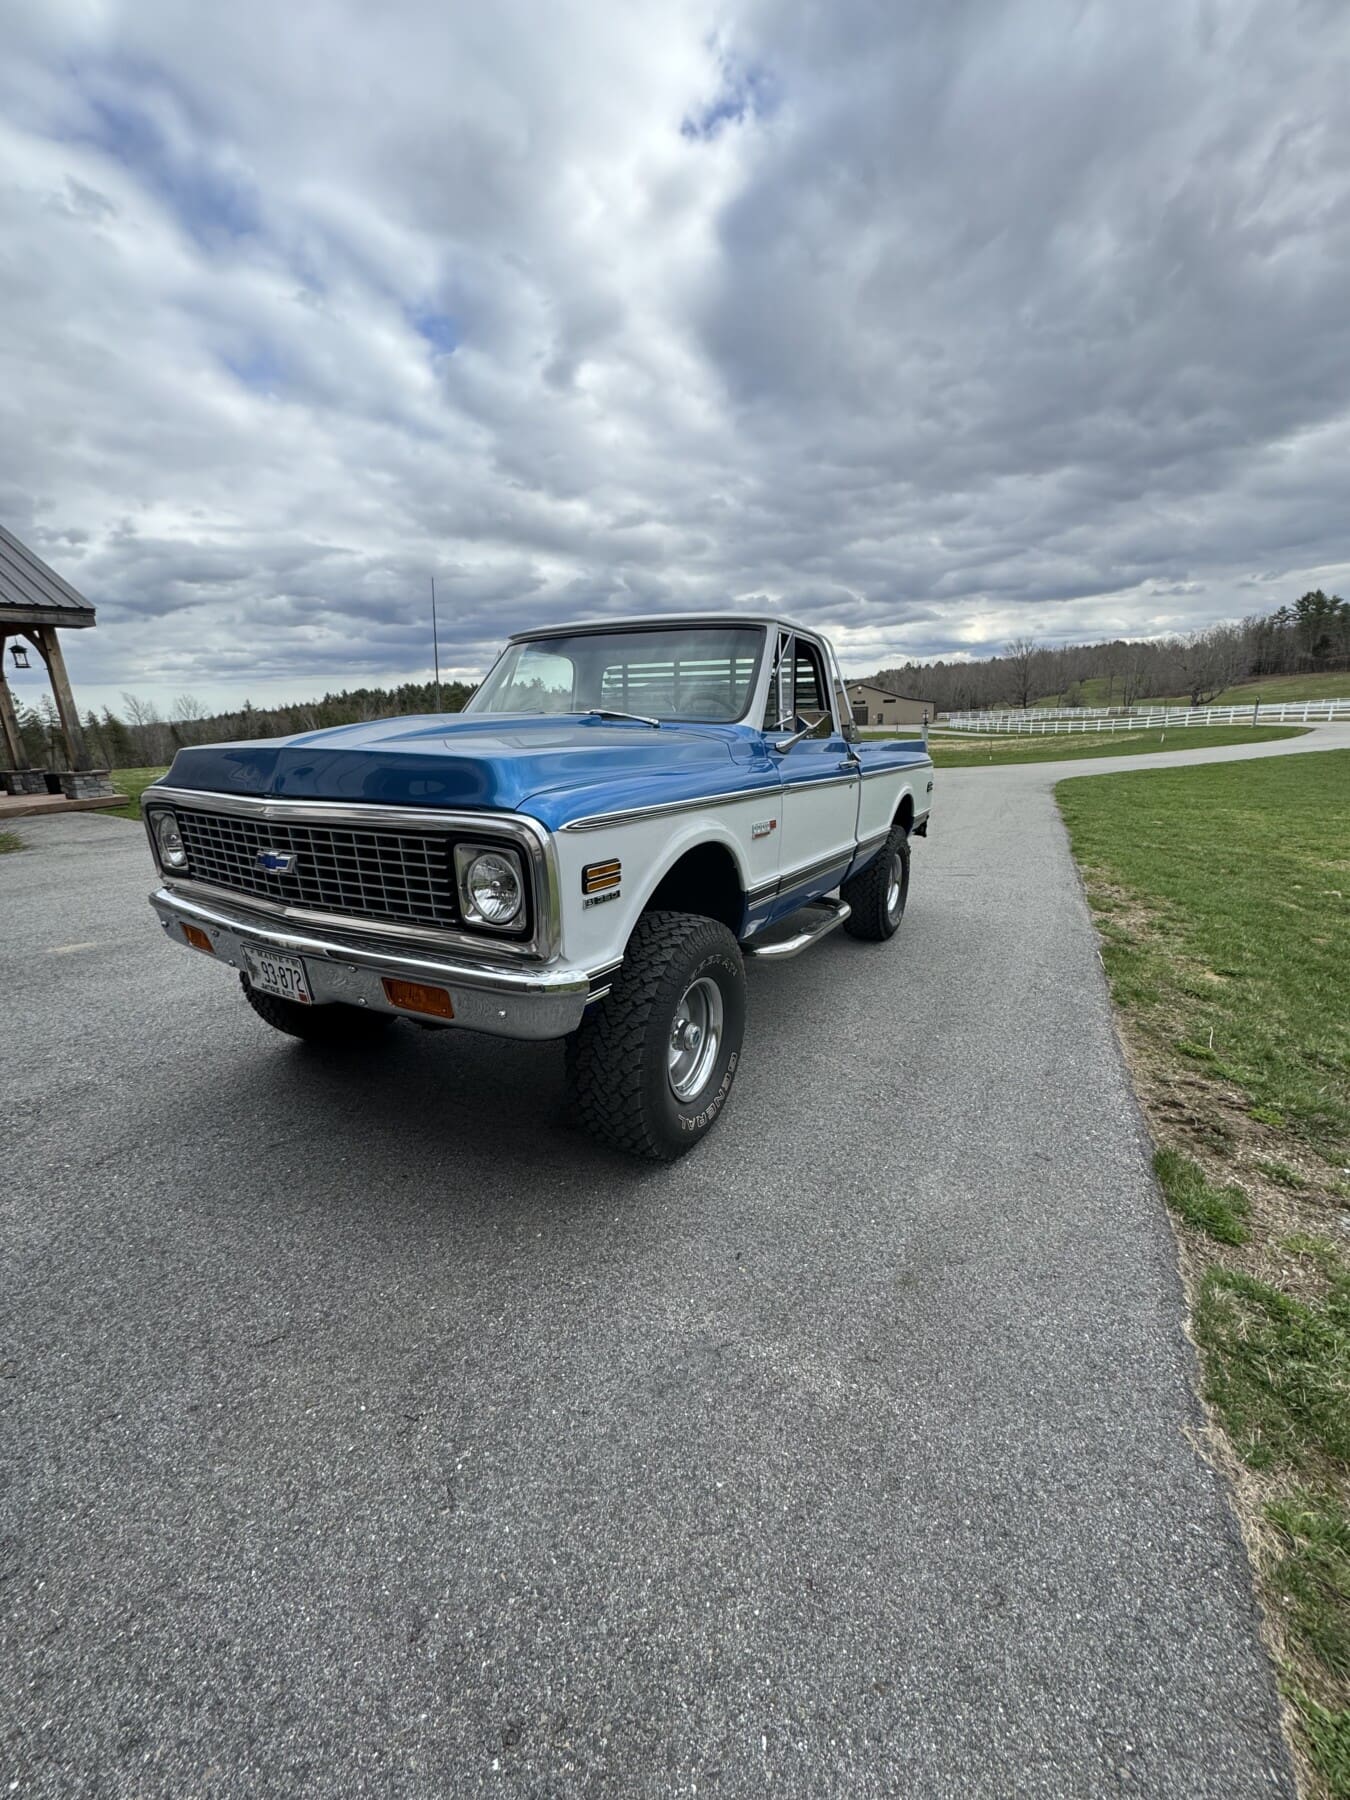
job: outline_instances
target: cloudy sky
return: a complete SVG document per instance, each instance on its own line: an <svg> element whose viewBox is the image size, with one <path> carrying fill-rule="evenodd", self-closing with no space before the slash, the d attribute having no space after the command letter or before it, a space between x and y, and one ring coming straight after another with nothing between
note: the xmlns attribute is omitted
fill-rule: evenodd
<svg viewBox="0 0 1350 1800"><path fill-rule="evenodd" d="M850 673L910 656L982 651L1024 632L1051 641L1161 632L1270 607L1314 584L1350 588L1350 6L1334 0L498 0L489 6L337 0L184 5L181 0L5 0L0 90L0 517L98 604L101 628L69 641L80 698L278 699L429 672L428 579L437 577L445 668L478 672L506 630L561 616L773 603L833 631Z"/></svg>

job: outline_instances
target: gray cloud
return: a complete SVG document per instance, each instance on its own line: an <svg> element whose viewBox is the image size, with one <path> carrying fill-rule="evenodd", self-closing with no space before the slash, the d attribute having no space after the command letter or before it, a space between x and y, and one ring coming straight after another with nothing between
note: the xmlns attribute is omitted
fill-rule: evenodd
<svg viewBox="0 0 1350 1800"><path fill-rule="evenodd" d="M242 0L224 15L153 0L95 10L59 0L18 20L0 76L0 515L98 603L102 626L70 646L82 693L276 697L426 672L428 578L437 575L445 663L480 669L506 630L574 613L777 603L834 631L850 669L905 655L981 651L1017 631L1059 640L1180 629L1346 581L1344 478L1349 441L1350 15L1333 4L984 0L835 1L753 0L556 9L521 0L471 14L424 5L277 10Z"/></svg>

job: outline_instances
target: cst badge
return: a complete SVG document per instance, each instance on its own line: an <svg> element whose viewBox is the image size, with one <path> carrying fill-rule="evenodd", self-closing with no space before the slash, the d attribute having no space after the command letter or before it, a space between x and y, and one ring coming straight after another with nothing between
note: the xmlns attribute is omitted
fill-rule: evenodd
<svg viewBox="0 0 1350 1800"><path fill-rule="evenodd" d="M751 832L752 838L756 839L766 837L775 831L777 826L776 818L752 823Z"/></svg>

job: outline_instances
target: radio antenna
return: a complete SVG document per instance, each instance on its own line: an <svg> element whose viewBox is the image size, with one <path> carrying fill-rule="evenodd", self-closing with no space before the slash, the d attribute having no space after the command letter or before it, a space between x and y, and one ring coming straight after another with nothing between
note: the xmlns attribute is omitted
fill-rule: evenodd
<svg viewBox="0 0 1350 1800"><path fill-rule="evenodd" d="M435 667L435 707L437 712L442 711L437 618L435 581L433 575L430 580L431 592L431 605L433 632L433 643Z"/></svg>

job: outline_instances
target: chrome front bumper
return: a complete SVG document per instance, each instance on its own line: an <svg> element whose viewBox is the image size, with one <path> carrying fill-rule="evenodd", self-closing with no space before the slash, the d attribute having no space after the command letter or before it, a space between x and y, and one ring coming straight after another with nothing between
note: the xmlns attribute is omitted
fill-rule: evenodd
<svg viewBox="0 0 1350 1800"><path fill-rule="evenodd" d="M450 992L455 1025L503 1037L534 1040L560 1038L577 1028L587 1004L607 990L604 984L577 970L538 966L532 968L446 957L420 947L404 948L360 936L358 928L349 939L322 936L214 901L208 903L161 886L149 899L169 938L187 948L182 926L189 924L206 933L216 957L229 966L242 969L244 943L303 957L315 1003L339 1002L406 1017L411 1016L388 1002L382 985L384 977L440 986Z"/></svg>

